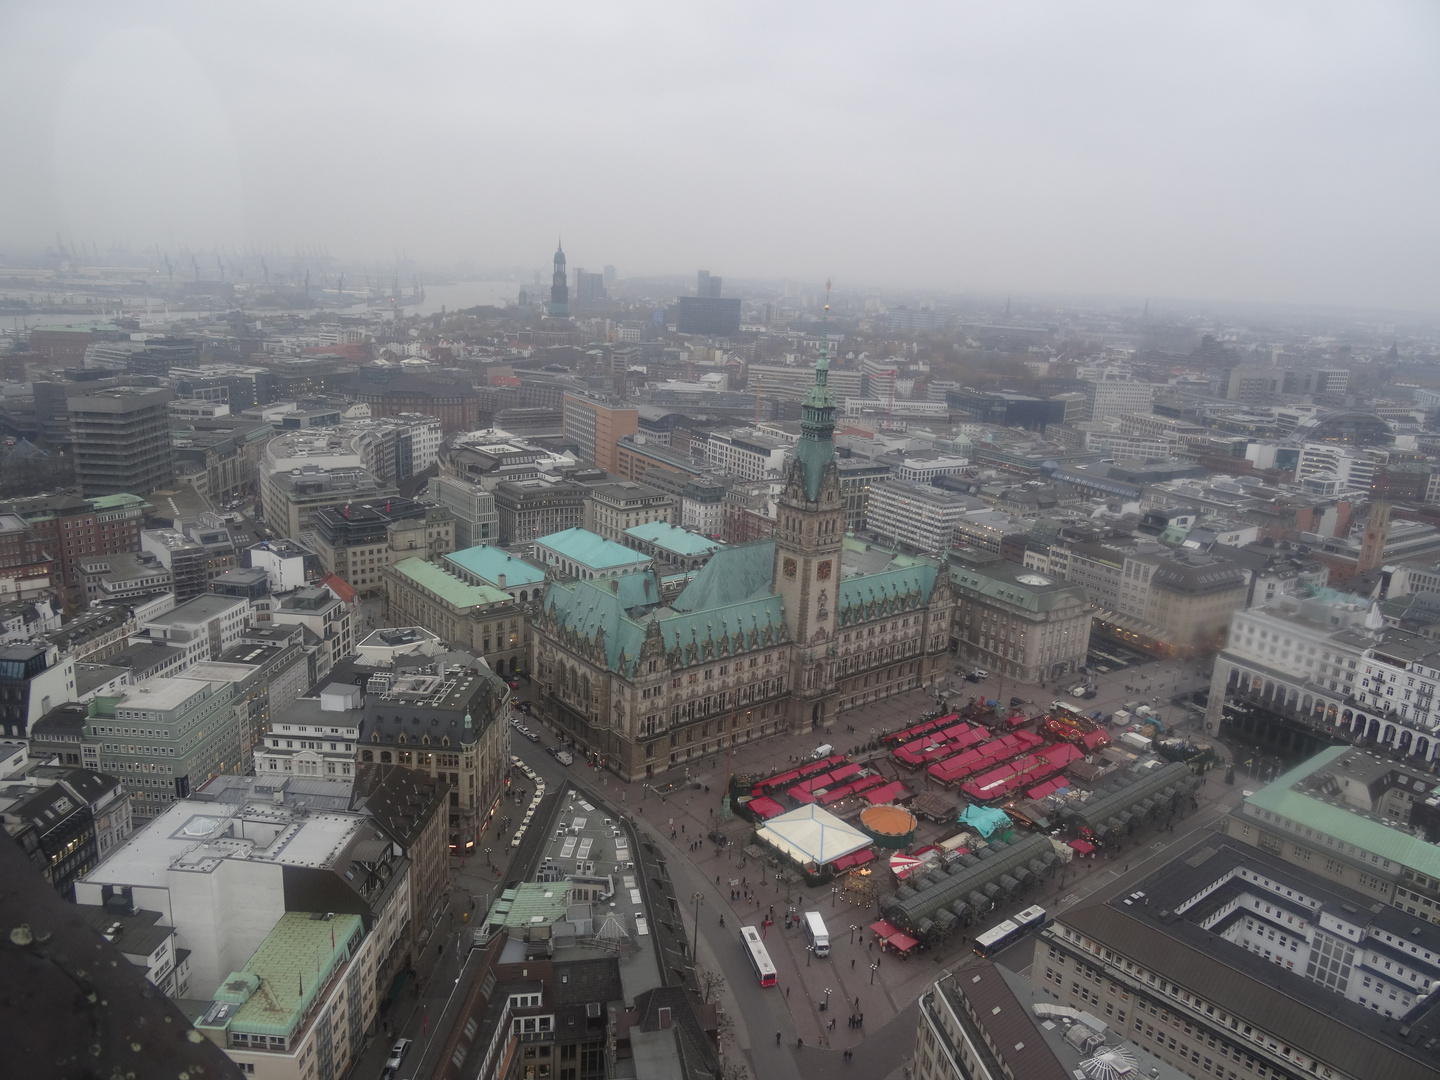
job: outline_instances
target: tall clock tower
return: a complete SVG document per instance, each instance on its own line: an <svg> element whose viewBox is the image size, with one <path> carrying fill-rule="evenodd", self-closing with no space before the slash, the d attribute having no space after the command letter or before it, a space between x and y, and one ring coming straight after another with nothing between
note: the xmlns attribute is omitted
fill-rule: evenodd
<svg viewBox="0 0 1440 1080"><path fill-rule="evenodd" d="M799 712L791 718L791 730L828 726L835 718L832 650L840 579L840 562L847 519L840 491L833 439L836 397L828 385L828 340L822 335L821 354L815 369L815 381L802 400L801 438L790 461L777 513L773 591L782 597L793 649L791 684Z"/></svg>

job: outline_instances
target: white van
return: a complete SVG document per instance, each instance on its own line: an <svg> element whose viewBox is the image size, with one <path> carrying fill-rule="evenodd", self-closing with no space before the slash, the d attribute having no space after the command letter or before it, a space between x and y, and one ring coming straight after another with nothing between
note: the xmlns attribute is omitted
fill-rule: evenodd
<svg viewBox="0 0 1440 1080"><path fill-rule="evenodd" d="M818 912L806 912L803 919L806 936L814 950L815 957L824 957L828 955L830 950L828 932L822 917Z"/></svg>
<svg viewBox="0 0 1440 1080"><path fill-rule="evenodd" d="M814 751L811 756L813 760L819 760L829 756L833 753L833 744L823 744Z"/></svg>

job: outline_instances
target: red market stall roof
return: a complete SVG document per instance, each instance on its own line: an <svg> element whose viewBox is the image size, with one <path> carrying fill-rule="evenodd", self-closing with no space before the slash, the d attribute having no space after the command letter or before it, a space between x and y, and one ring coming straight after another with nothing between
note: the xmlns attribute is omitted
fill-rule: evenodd
<svg viewBox="0 0 1440 1080"><path fill-rule="evenodd" d="M863 797L872 805L893 801L904 796L907 792L904 784L898 781L893 781L882 787L863 792Z"/></svg>
<svg viewBox="0 0 1440 1080"><path fill-rule="evenodd" d="M1083 855L1092 853L1096 850L1095 845L1082 839L1077 839L1069 842L1069 846L1077 852Z"/></svg>
<svg viewBox="0 0 1440 1080"><path fill-rule="evenodd" d="M854 763L850 763L840 767L829 774L831 781L839 781L855 775L861 771L861 766Z"/></svg>
<svg viewBox="0 0 1440 1080"><path fill-rule="evenodd" d="M898 931L885 940L887 944L901 952L907 952L914 948L919 944L917 940L904 932Z"/></svg>
<svg viewBox="0 0 1440 1080"><path fill-rule="evenodd" d="M793 769L777 776L765 779L754 785L751 793L759 795L764 793L766 789L783 786L798 779L802 775L799 769Z"/></svg>
<svg viewBox="0 0 1440 1080"><path fill-rule="evenodd" d="M784 808L774 800L765 795L752 799L748 804L749 808L764 820L784 812Z"/></svg>
<svg viewBox="0 0 1440 1080"><path fill-rule="evenodd" d="M819 798L821 805L828 806L848 796L862 792L885 782L884 777L877 775L872 775L842 786L828 790Z"/></svg>
<svg viewBox="0 0 1440 1080"><path fill-rule="evenodd" d="M1027 797L1034 800L1039 800L1050 794L1069 786L1069 780L1061 775L1046 781L1026 791Z"/></svg>
<svg viewBox="0 0 1440 1080"><path fill-rule="evenodd" d="M878 937L887 938L899 932L898 928L883 918L873 923L869 927Z"/></svg>
<svg viewBox="0 0 1440 1080"><path fill-rule="evenodd" d="M912 725L899 731L882 737L882 742L892 745L898 745L932 730L944 727L959 719L959 713L952 713L938 718Z"/></svg>
<svg viewBox="0 0 1440 1080"><path fill-rule="evenodd" d="M835 860L831 865L834 871L840 871L865 864L874 858L874 853L868 849L850 853Z"/></svg>

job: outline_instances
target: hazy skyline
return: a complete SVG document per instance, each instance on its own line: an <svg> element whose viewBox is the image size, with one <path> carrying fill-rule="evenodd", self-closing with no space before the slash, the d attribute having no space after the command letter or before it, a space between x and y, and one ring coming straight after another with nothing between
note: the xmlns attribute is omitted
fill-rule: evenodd
<svg viewBox="0 0 1440 1080"><path fill-rule="evenodd" d="M1432 4L1023 4L995 7L555 5L486 9L461 5L190 5L137 4L0 7L1 250L36 250L65 239L163 250L325 245L336 255L537 267L563 233L571 268L617 264L625 274L691 273L702 265L721 275L958 290L1123 294L1436 310L1440 210L1432 190L1440 168L1440 11Z"/></svg>

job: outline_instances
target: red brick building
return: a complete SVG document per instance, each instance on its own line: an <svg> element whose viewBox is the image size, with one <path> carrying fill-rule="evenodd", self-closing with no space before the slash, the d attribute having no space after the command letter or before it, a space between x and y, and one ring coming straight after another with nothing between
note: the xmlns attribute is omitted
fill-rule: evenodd
<svg viewBox="0 0 1440 1080"><path fill-rule="evenodd" d="M83 584L82 564L87 558L140 550L140 535L146 504L140 497L132 495L103 496L87 499L69 495L35 497L12 501L0 509L22 518L52 561L58 580L69 587Z"/></svg>

